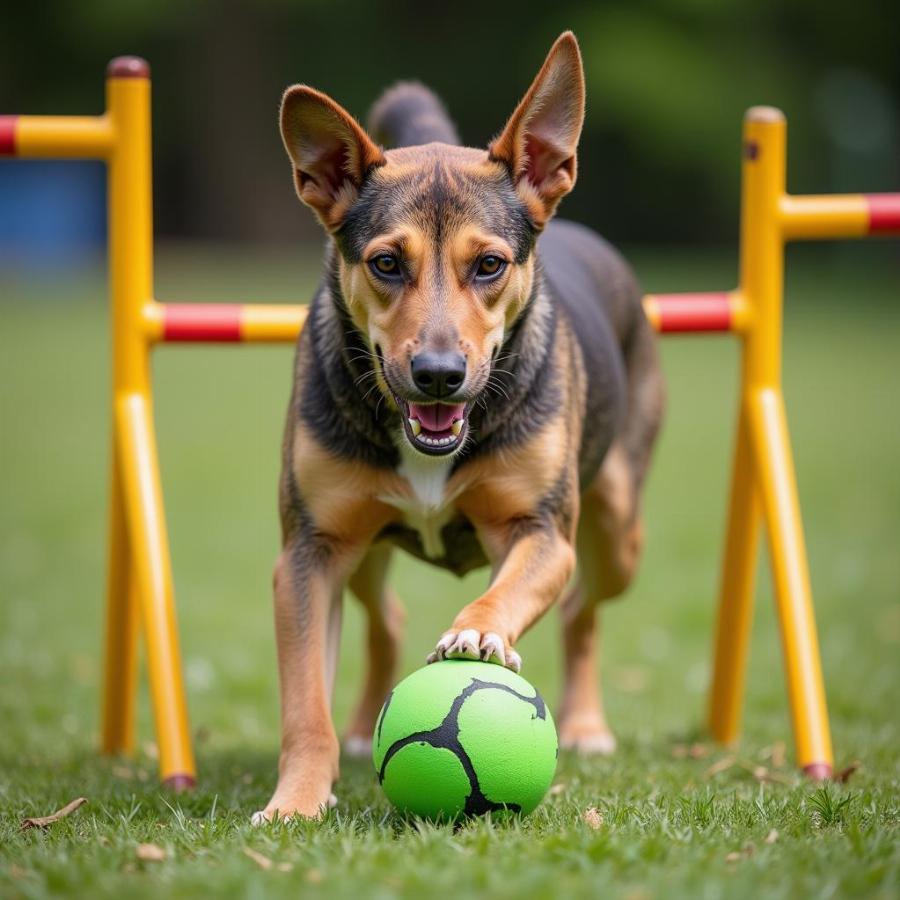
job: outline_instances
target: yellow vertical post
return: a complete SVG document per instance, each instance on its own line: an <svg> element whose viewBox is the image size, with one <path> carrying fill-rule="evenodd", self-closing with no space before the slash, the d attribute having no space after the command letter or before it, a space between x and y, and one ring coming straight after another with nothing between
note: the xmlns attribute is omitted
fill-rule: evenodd
<svg viewBox="0 0 900 900"><path fill-rule="evenodd" d="M727 530L718 604L718 614L715 636L713 670L708 713L708 725L711 735L720 742L730 744L736 741L740 732L749 640L751 630L759 531L761 516L758 497L753 477L753 452L748 413L742 401L739 412L732 470Z"/></svg>
<svg viewBox="0 0 900 900"><path fill-rule="evenodd" d="M832 751L800 513L784 410L781 380L784 239L780 210L785 191L786 124L782 112L768 106L749 109L744 124L741 232L741 291L752 312L743 345L741 410L732 499L732 516L723 582L710 720L714 734L730 740L736 737L747 643L757 525L751 523L761 505L767 530L798 763L811 777L822 778L831 773Z"/></svg>
<svg viewBox="0 0 900 900"><path fill-rule="evenodd" d="M159 752L161 779L176 790L194 785L195 771L181 671L168 545L153 425L149 361L150 345L144 330L143 309L152 299L152 193L149 65L135 56L113 59L107 71L107 107L113 123L114 141L108 163L109 257L112 306L114 459L118 463L119 481L128 536L128 559L141 615ZM111 529L122 528L114 507ZM114 539L110 550L117 551Z"/></svg>
<svg viewBox="0 0 900 900"><path fill-rule="evenodd" d="M107 600L101 734L101 747L104 753L131 753L134 746L134 719L136 695L137 655L137 602L129 540L118 450L115 438L115 416L111 422L113 437L110 458L107 578Z"/></svg>

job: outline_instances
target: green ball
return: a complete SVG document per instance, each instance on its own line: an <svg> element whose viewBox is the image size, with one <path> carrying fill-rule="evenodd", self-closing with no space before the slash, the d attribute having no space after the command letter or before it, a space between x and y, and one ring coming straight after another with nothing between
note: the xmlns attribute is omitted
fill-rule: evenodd
<svg viewBox="0 0 900 900"><path fill-rule="evenodd" d="M418 670L399 683L389 695L378 718L373 743L373 759L377 776L389 800L401 811L436 820L450 820L502 809L529 814L539 803L551 784L556 768L558 745L554 724L548 708L533 686L520 676L500 666L477 661L447 660Z"/></svg>

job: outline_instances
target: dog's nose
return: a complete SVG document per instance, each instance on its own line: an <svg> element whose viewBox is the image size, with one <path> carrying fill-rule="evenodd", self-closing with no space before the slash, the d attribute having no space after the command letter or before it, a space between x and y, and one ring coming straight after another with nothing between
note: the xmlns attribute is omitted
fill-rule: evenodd
<svg viewBox="0 0 900 900"><path fill-rule="evenodd" d="M423 352L412 358L411 369L413 380L419 390L433 398L442 398L452 395L463 384L466 374L466 360L462 354L442 352Z"/></svg>

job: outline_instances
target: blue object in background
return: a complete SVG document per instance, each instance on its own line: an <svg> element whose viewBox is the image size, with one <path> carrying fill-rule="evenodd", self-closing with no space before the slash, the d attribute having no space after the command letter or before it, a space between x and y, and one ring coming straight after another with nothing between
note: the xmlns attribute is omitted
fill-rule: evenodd
<svg viewBox="0 0 900 900"><path fill-rule="evenodd" d="M106 172L103 163L86 161L4 160L0 162L0 274L58 276L70 269L95 261L103 249L106 237Z"/></svg>

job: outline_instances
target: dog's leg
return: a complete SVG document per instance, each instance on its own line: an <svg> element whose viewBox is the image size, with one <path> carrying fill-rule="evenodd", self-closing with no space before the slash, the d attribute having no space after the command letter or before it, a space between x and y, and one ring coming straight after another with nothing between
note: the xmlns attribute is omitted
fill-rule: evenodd
<svg viewBox="0 0 900 900"><path fill-rule="evenodd" d="M582 753L610 754L615 750L616 741L606 722L599 683L597 659L599 639L596 622L599 617L596 603L585 603L583 585L579 582L561 603L564 664L564 691L558 716L560 744L564 749L575 749Z"/></svg>
<svg viewBox="0 0 900 900"><path fill-rule="evenodd" d="M509 523L502 527L481 527L480 532L497 573L491 585L483 595L462 609L449 630L443 634L428 661L433 662L446 658L470 658L499 663L515 671L521 668L521 656L512 648L518 638L557 601L574 569L575 555L569 540L561 534L555 522L535 522L525 527L521 522Z"/></svg>
<svg viewBox="0 0 900 900"><path fill-rule="evenodd" d="M604 715L597 663L599 602L617 596L628 586L636 570L642 544L642 528L637 506L637 495L632 470L620 443L613 443L596 479L583 495L577 542L579 553L580 582L563 604L564 686L558 724L561 746L587 753L611 753L615 748L615 740Z"/></svg>
<svg viewBox="0 0 900 900"><path fill-rule="evenodd" d="M392 551L389 544L380 543L372 547L349 581L350 589L365 609L367 616L367 672L361 697L344 738L344 752L351 756L370 756L374 727L381 707L394 682L400 647L400 641L405 614L399 599L385 583Z"/></svg>
<svg viewBox="0 0 900 900"><path fill-rule="evenodd" d="M620 435L610 448L598 475L583 495L577 542L581 583L563 605L564 687L558 725L561 745L588 753L609 753L615 748L615 740L604 715L597 662L599 603L622 593L630 583L636 570L644 538L639 508L640 492L663 414L665 394L655 338L647 322L642 320L633 335L626 359L629 385L628 412Z"/></svg>
<svg viewBox="0 0 900 900"><path fill-rule="evenodd" d="M266 808L254 816L254 822L295 815L314 817L333 804L332 785L338 776L339 746L331 716L330 697L337 660L341 597L346 573L346 554L340 552L323 538L305 534L298 535L286 544L277 562L274 575L275 617L281 697L282 735L278 785Z"/></svg>

